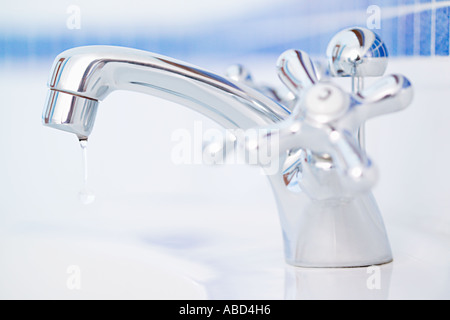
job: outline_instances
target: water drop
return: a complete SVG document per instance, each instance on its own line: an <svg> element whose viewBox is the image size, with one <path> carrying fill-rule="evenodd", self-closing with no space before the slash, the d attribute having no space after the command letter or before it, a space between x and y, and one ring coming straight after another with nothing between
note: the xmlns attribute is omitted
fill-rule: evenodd
<svg viewBox="0 0 450 320"><path fill-rule="evenodd" d="M84 187L79 193L78 197L79 197L80 202L86 205L93 203L95 200L95 194L90 190L86 187Z"/></svg>

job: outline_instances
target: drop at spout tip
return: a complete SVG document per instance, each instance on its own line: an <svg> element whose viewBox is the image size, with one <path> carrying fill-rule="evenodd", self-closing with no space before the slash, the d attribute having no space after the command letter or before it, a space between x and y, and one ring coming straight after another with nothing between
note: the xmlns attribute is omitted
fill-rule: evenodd
<svg viewBox="0 0 450 320"><path fill-rule="evenodd" d="M88 144L88 140L86 139L79 139L79 142L82 149L86 149Z"/></svg>

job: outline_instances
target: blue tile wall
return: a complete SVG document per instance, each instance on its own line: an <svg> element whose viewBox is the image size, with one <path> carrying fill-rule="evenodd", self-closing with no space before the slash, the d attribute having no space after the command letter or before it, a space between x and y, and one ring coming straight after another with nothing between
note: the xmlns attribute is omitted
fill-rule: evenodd
<svg viewBox="0 0 450 320"><path fill-rule="evenodd" d="M427 10L420 13L420 55L427 56L429 56L431 52L431 25L432 19L431 21L432 14L431 10Z"/></svg>
<svg viewBox="0 0 450 320"><path fill-rule="evenodd" d="M220 20L204 26L197 32L188 32L183 30L173 33L158 36L155 32L147 35L144 28L136 28L137 31L129 32L123 35L114 31L109 32L84 29L76 30L61 29L52 33L28 33L15 28L0 27L0 61L13 57L44 57L53 56L66 49L76 46L96 44L103 44L129 46L182 58L189 55L213 54L227 56L264 53L277 54L287 49L294 48L301 49L316 55L323 55L332 36L341 29L357 25L365 27L368 15L367 8L372 5L381 7L381 29L375 30L386 43L390 56L411 56L415 55L428 56L434 55L449 56L450 20L450 1L446 0L351 0L345 1L325 0L321 1L301 0L293 0L287 4L282 0L278 6L274 3L268 10L255 10L255 14L249 14L245 17L230 18L226 21ZM265 20L278 22L264 24Z"/></svg>
<svg viewBox="0 0 450 320"><path fill-rule="evenodd" d="M450 18L450 7L444 7L446 8L436 9L436 35L435 54L437 55L446 56L450 55L449 54Z"/></svg>
<svg viewBox="0 0 450 320"><path fill-rule="evenodd" d="M400 55L411 56L415 55L414 54L414 40L415 42L414 35L414 18L415 18L414 14L409 14L405 16L404 15L402 27L404 32L399 32L399 43L398 43L401 48L399 52Z"/></svg>

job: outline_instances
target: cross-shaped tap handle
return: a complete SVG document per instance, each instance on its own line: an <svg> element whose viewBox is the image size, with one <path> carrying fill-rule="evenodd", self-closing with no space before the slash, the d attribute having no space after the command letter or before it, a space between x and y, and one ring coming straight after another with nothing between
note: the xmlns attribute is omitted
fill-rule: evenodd
<svg viewBox="0 0 450 320"><path fill-rule="evenodd" d="M371 188L376 181L376 171L372 162L360 147L355 137L355 133L362 123L373 117L384 114L399 111L407 107L411 102L413 93L410 81L402 75L391 75L384 77L371 86L355 95L345 92L335 84L326 82L319 82L312 75L312 63L304 62L307 55L299 51L292 51L288 54L295 53L297 58L295 62L284 60L282 69L290 71L283 72L285 83L289 83L292 88L300 88L304 91L291 116L271 128L271 132L258 137L258 142L252 141L247 145L248 149L258 149L261 145L274 139L278 141L280 154L293 149L306 149L319 154L329 154L336 168L342 175L342 184L350 189L365 191Z"/></svg>

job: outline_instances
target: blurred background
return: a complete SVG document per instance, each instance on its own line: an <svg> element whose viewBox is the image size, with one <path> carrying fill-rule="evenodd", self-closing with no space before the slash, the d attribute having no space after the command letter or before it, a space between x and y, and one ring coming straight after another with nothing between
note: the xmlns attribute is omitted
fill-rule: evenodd
<svg viewBox="0 0 450 320"><path fill-rule="evenodd" d="M94 1L83 0L54 2L47 0L36 2L19 0L11 2L3 2L0 14L0 58L3 64L13 59L27 59L51 57L68 48L81 45L102 44L128 46L186 59L192 56L213 55L218 58L232 60L243 55L266 54L277 55L287 49L296 48L318 55L323 55L329 40L337 30L357 25L379 30L379 34L386 43L391 56L432 55L449 56L449 1L433 0L349 0L345 1L271 0L236 0L220 1L192 0L188 2L182 0L152 1L130 0L126 2Z"/></svg>
<svg viewBox="0 0 450 320"><path fill-rule="evenodd" d="M0 242L0 298L226 298L262 299L283 298L285 285L282 239L275 202L269 184L258 168L240 165L211 167L198 165L176 165L171 161L172 133L183 127L193 134L195 122L200 121L205 129L219 127L208 119L174 103L132 92L115 92L101 103L94 131L89 142L89 183L97 197L93 204L85 206L77 199L83 178L80 146L75 136L41 126L41 114L47 92L46 82L54 57L64 50L81 45L118 45L146 50L189 62L223 75L230 64L243 63L253 72L255 81L280 86L275 69L276 58L286 49L301 49L322 61L331 37L343 28L357 26L372 28L385 41L391 58L387 73L404 73L415 86L414 104L405 111L370 121L367 127L368 153L379 167L380 180L374 191L387 226L396 259L390 298L449 297L450 235L450 171L447 167L450 111L447 94L450 83L449 37L450 23L450 1L430 0L348 0L344 1L278 0L211 0L35 1L1 1L0 8ZM80 266L84 279L82 291L71 291L66 288L67 267ZM126 118L123 108L133 108L138 117ZM348 82L342 85L349 91Z"/></svg>

